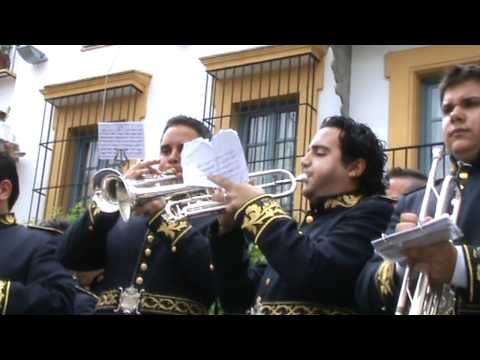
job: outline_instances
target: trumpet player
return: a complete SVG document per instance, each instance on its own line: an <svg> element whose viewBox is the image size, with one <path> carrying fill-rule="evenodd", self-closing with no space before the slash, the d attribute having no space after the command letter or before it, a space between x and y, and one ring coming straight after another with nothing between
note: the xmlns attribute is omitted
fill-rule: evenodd
<svg viewBox="0 0 480 360"><path fill-rule="evenodd" d="M301 163L306 179L302 193L310 203L311 208L300 225L290 217L281 206L260 188L247 184L236 184L222 177L214 176L210 178L227 191L228 207L212 227L211 247L219 289L219 296L226 312L261 314L348 314L354 312L354 286L358 275L373 251L370 241L381 234L387 224L393 209L391 201L383 196L385 188L382 178L386 159L382 145L369 127L342 116L334 116L324 120ZM249 242L255 243L267 259L268 266L252 265L245 251Z"/></svg>
<svg viewBox="0 0 480 360"><path fill-rule="evenodd" d="M447 149L453 159L459 161L456 166L460 187L462 200L458 220L458 224L464 235L461 243L454 245L450 241L434 245L411 248L406 254L411 269L415 272L420 270L428 275L431 285L450 284L456 291L456 313L473 311L480 299L480 237L480 224L477 218L478 205L480 198L480 65L457 65L446 73L440 85L441 104L443 116L443 137ZM368 312L392 314L396 306L405 268L397 264L382 260L377 256L367 263L357 283L356 298L362 309ZM422 189L406 195L399 202L389 226L389 233L410 228L417 226L419 210L426 189ZM427 214L431 217L436 204L432 203Z"/></svg>
<svg viewBox="0 0 480 360"><path fill-rule="evenodd" d="M135 209L135 214L127 223L120 219L118 211L113 213L102 212L94 202L85 213L65 234L65 241L58 253L61 261L68 269L79 271L87 271L104 268L103 280L95 285L99 298L95 313L146 314L205 314L214 298L212 270L208 240L205 235L210 220L208 218L190 222L186 220L178 221L167 221L162 217L165 201L161 198L149 202ZM154 166L158 165L160 171L174 170L180 179L182 171L179 157L184 143L199 137L210 138L210 132L200 121L184 116L178 116L169 120L163 132L160 149L160 159L156 161L145 161L131 168L125 175L129 179L139 179L146 175L159 175Z"/></svg>

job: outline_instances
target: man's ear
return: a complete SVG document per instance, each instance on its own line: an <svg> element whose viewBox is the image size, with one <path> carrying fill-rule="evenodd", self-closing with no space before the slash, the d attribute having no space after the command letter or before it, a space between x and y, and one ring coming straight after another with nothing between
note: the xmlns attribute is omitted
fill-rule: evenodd
<svg viewBox="0 0 480 360"><path fill-rule="evenodd" d="M349 164L347 170L348 168L348 176L355 179L359 178L363 174L366 169L367 164L366 163L365 159L362 158L358 158Z"/></svg>
<svg viewBox="0 0 480 360"><path fill-rule="evenodd" d="M10 180L6 179L0 181L0 202L4 202L2 201L8 202L12 192L12 184Z"/></svg>

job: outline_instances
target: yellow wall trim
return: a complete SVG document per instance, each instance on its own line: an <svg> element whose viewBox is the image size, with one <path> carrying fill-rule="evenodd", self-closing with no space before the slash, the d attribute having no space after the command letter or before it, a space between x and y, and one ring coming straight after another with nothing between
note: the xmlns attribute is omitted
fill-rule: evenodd
<svg viewBox="0 0 480 360"><path fill-rule="evenodd" d="M274 45L272 46L264 46L256 48L222 54L203 57L199 59L208 71L212 71L232 67L245 65L289 57L307 54L312 54L317 60L321 60L325 55L329 45Z"/></svg>
<svg viewBox="0 0 480 360"><path fill-rule="evenodd" d="M446 69L456 64L480 62L480 46L436 45L386 53L385 58L385 77L390 80L389 89L389 148L421 144L421 92L422 80L431 76L438 76L444 73ZM412 152L409 156L408 163L410 167L418 167L416 155ZM401 164L403 159L397 159Z"/></svg>
<svg viewBox="0 0 480 360"><path fill-rule="evenodd" d="M45 86L41 91L46 100L50 100L61 97L70 96L107 89L131 85L144 94L149 85L152 75L136 70L127 71L111 74L108 75L107 82L105 75L77 80L69 82L49 85Z"/></svg>

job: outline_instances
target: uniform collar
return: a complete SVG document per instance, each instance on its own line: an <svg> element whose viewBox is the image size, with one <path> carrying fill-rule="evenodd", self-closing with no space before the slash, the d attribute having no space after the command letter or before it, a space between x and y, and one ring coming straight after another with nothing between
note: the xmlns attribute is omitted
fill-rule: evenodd
<svg viewBox="0 0 480 360"><path fill-rule="evenodd" d="M314 213L317 213L327 211L338 208L350 208L354 206L359 203L364 196L361 194L354 192L346 193L334 195L317 199L314 203L311 204L311 207Z"/></svg>
<svg viewBox="0 0 480 360"><path fill-rule="evenodd" d="M0 228L2 228L14 225L16 224L16 219L14 214L12 213L6 213L4 214L0 214Z"/></svg>

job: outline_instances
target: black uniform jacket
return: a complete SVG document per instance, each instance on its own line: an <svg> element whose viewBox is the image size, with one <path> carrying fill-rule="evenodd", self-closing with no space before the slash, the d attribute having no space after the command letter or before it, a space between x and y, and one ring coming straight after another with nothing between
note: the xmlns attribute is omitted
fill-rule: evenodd
<svg viewBox="0 0 480 360"><path fill-rule="evenodd" d="M56 251L59 235L55 229L18 225L13 214L0 215L0 314L41 314L45 315L54 314L71 314L73 310L73 304L75 296L74 284L71 276L56 259Z"/></svg>
<svg viewBox="0 0 480 360"><path fill-rule="evenodd" d="M213 277L208 240L206 236L211 219L201 219L191 223L187 220L168 222L162 218L163 211L150 218L143 216L133 216L128 222L124 222L116 213L104 213L93 203L86 212L65 234L65 241L59 249L59 258L66 268L78 271L89 271L104 268L103 280L95 285L95 291L99 296L96 312L118 312L122 291L132 294L133 301L137 303L134 307L137 313L164 314L204 314L215 297Z"/></svg>
<svg viewBox="0 0 480 360"><path fill-rule="evenodd" d="M235 232L221 236L212 236L211 244L220 298L226 312L243 313L251 307L254 313L269 314L331 314L352 312L354 303L354 286L358 275L366 262L372 255L372 247L370 241L380 235L387 225L393 209L391 201L381 196L365 198L351 193L323 199L314 205L300 226L269 195L263 195L248 202L234 215L238 226ZM254 242L265 256L269 264L264 266L251 264L246 250L249 242Z"/></svg>
<svg viewBox="0 0 480 360"><path fill-rule="evenodd" d="M457 304L459 313L477 312L480 301L480 168L476 166L464 166L461 170L459 178L462 188L462 201L458 220L458 224L465 235L457 245L461 245L464 252L465 264L468 280L468 287L464 289L458 289L458 299ZM394 264L388 261L384 261L376 254L366 265L359 277L356 288L356 299L362 310L368 313L376 313L393 314L397 302L402 280L396 273ZM419 213L424 196L425 188L404 195L397 205L388 228L388 233L393 233L402 213L406 212ZM427 215L434 216L436 202L434 198L429 205ZM436 186L439 191L442 182Z"/></svg>

